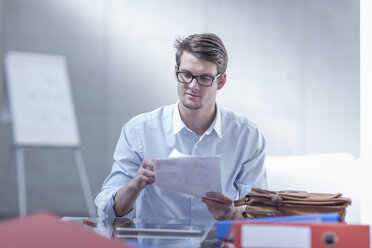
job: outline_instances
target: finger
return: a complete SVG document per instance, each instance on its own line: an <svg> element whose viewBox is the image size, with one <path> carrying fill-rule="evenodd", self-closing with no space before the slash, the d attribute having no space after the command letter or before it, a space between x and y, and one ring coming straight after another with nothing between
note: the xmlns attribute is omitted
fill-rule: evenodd
<svg viewBox="0 0 372 248"><path fill-rule="evenodd" d="M154 180L155 176L155 173L152 171L147 170L143 170L141 173L141 175L143 175L149 178L153 178Z"/></svg>
<svg viewBox="0 0 372 248"><path fill-rule="evenodd" d="M202 203L203 201L207 206L207 208L211 208L218 209L225 208L231 204L226 204L226 203L221 201L207 198L203 197L202 199Z"/></svg>
<svg viewBox="0 0 372 248"><path fill-rule="evenodd" d="M151 184L155 182L155 178L147 177L143 175L140 175L139 177L139 181L142 182L144 182L146 184Z"/></svg>
<svg viewBox="0 0 372 248"><path fill-rule="evenodd" d="M145 160L144 160L141 165L143 168L153 171L154 169L153 161L151 160L147 160L149 159Z"/></svg>
<svg viewBox="0 0 372 248"><path fill-rule="evenodd" d="M226 204L232 204L232 199L228 196L220 193L212 192L207 192L206 195L209 198L216 199L214 200L220 201Z"/></svg>
<svg viewBox="0 0 372 248"><path fill-rule="evenodd" d="M148 178L148 179L147 183L150 184L156 183L155 182L155 178Z"/></svg>

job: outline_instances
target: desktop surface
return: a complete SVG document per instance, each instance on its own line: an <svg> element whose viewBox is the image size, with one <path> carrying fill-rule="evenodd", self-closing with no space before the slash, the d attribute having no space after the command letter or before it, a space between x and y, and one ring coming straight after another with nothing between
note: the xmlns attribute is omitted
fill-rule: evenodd
<svg viewBox="0 0 372 248"><path fill-rule="evenodd" d="M136 218L132 219L116 217L117 218L108 218L104 219L100 218L76 217L63 217L62 220L72 222L82 226L108 238L117 240L132 244L137 244L141 247L221 247L222 241L217 239L216 230L216 223L211 223L206 225L192 224L188 221L184 220L177 220L173 219L169 220L165 219L142 219Z"/></svg>

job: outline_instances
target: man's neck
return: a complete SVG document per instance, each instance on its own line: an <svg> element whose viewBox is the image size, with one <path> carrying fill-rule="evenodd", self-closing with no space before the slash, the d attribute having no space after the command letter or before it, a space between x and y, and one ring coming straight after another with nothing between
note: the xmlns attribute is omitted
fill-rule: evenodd
<svg viewBox="0 0 372 248"><path fill-rule="evenodd" d="M193 109L189 109L183 106L181 102L179 102L178 107L181 119L189 129L196 133L199 138L203 135L203 134L210 126L214 120L216 115L216 105L210 108L197 109L197 110Z"/></svg>

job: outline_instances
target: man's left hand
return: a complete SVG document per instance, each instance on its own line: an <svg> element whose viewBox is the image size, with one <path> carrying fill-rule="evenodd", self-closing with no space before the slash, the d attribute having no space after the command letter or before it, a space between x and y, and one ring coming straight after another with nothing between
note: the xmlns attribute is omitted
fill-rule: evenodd
<svg viewBox="0 0 372 248"><path fill-rule="evenodd" d="M206 197L202 197L202 201L206 204L208 209L213 216L216 220L221 220L236 219L238 209L234 207L232 199L228 196L220 193L211 192L206 193Z"/></svg>

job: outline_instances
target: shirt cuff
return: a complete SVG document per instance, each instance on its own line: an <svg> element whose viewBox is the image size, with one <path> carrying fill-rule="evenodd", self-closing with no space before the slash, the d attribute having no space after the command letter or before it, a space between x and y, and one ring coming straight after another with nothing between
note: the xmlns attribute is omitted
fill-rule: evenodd
<svg viewBox="0 0 372 248"><path fill-rule="evenodd" d="M97 211L98 217L103 218L112 217L116 217L116 215L114 209L114 198L116 194L121 187L115 187L113 188L107 189L100 192L97 196L95 200L95 204L97 208ZM128 213L121 217L132 218L133 216L133 207Z"/></svg>

